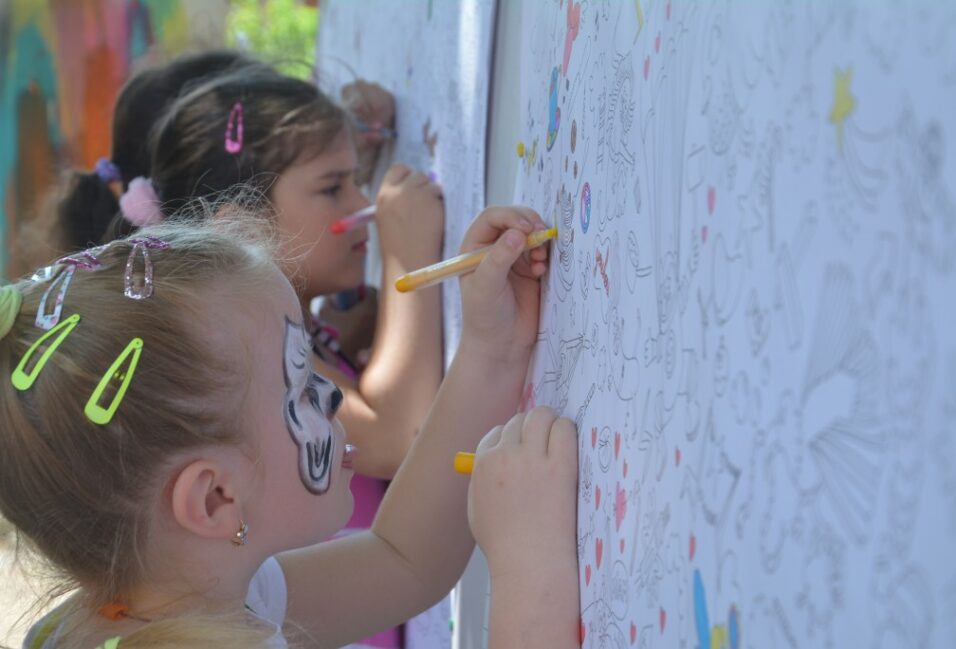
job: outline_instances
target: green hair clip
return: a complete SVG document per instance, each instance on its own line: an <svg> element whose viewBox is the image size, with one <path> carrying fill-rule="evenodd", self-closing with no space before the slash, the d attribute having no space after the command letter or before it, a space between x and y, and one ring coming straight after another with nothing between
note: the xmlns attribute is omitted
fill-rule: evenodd
<svg viewBox="0 0 956 649"><path fill-rule="evenodd" d="M10 285L0 287L0 338L5 337L12 327L19 312L22 301L22 295L16 285Z"/></svg>
<svg viewBox="0 0 956 649"><path fill-rule="evenodd" d="M110 422L123 399L131 381L139 360L144 343L141 338L136 337L132 339L123 351L116 359L101 379L85 407L84 413L93 423L104 425ZM105 408L98 403L107 389L114 381L119 381L120 383L109 405ZM125 364L125 368L121 370Z"/></svg>
<svg viewBox="0 0 956 649"><path fill-rule="evenodd" d="M24 391L32 387L38 375L54 352L72 331L80 320L80 314L74 314L56 325L35 341L29 348L15 369L11 377L12 383L17 390ZM38 350L53 336L56 336L43 353L28 374L26 371L26 366Z"/></svg>

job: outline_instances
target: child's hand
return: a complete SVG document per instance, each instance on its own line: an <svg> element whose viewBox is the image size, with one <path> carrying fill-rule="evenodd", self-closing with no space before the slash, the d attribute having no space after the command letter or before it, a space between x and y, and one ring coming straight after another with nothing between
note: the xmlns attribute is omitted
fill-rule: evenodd
<svg viewBox="0 0 956 649"><path fill-rule="evenodd" d="M362 80L358 80L344 86L341 91L342 100L348 110L372 130L356 133L356 141L359 148L370 147L378 147L386 139L378 129L387 128L393 128L395 123L395 106L394 97L380 85Z"/></svg>
<svg viewBox="0 0 956 649"><path fill-rule="evenodd" d="M560 562L576 562L577 444L575 425L570 420L558 417L551 408L537 407L528 413L515 415L504 427L497 426L479 444L469 490L468 518L474 537L487 558L492 577L534 574L534 570L556 568Z"/></svg>
<svg viewBox="0 0 956 649"><path fill-rule="evenodd" d="M422 172L414 172L404 165L396 164L389 169L384 178L376 200L376 222L380 237L383 259L387 261L397 261L401 272L408 272L436 262L440 258L443 234L444 212L441 186L431 182Z"/></svg>
<svg viewBox="0 0 956 649"><path fill-rule="evenodd" d="M473 273L461 277L463 312L462 341L486 357L508 361L522 359L526 361L537 336L540 293L540 277L546 272L549 246L546 244L524 253L526 236L533 231L546 228L540 216L530 208L516 207L493 207L483 211L466 232L461 248L463 253L494 244L492 250Z"/></svg>

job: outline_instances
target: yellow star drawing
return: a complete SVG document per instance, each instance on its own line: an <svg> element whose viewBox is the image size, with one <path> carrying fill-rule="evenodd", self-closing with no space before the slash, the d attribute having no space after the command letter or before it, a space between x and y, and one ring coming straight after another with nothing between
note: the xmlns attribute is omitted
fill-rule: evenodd
<svg viewBox="0 0 956 649"><path fill-rule="evenodd" d="M844 135L844 122L846 118L855 108L855 99L850 93L849 87L852 80L852 67L848 67L845 71L836 70L834 80L834 102L828 119L836 126L838 150L842 151Z"/></svg>
<svg viewBox="0 0 956 649"><path fill-rule="evenodd" d="M637 19L638 23L638 27L634 39L635 44L637 39L643 28L645 21L643 10L641 4L641 0L635 0L635 6Z"/></svg>

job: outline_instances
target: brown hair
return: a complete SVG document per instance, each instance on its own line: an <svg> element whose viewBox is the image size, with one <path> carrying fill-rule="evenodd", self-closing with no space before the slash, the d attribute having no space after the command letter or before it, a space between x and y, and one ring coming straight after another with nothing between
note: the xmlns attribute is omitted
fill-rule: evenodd
<svg viewBox="0 0 956 649"><path fill-rule="evenodd" d="M320 155L347 126L348 118L344 110L311 83L285 76L267 67L246 67L241 71L220 76L196 88L173 104L153 135L151 177L164 211L167 215L177 211L192 198L215 196L238 183L256 187L265 198L277 176L294 163ZM243 144L239 153L229 153L224 145L230 115L237 103L242 104Z"/></svg>
<svg viewBox="0 0 956 649"><path fill-rule="evenodd" d="M250 291L262 291L276 274L267 245L252 237L262 224L230 218L205 226L170 223L141 232L169 242L169 250L152 250L154 293L144 301L125 297L123 272L133 244L120 240L95 253L103 266L95 271L77 269L63 304L62 318L79 313L81 320L52 355L29 390L17 391L8 379L30 346L44 333L33 324L47 282L22 280L17 284L24 300L10 332L0 340L0 404L0 511L63 577L61 593L77 587L85 607L120 599L144 579L151 514L158 508L166 470L175 453L205 445L240 444L247 438L240 422L242 397L251 367L236 366L246 358L230 349L216 349L205 332L216 326L214 303L247 303ZM145 341L136 373L113 420L104 426L93 424L84 414L84 406L104 373L134 336ZM217 624L199 618L182 624L148 625L123 640L122 647L208 646L187 633L169 641L176 629L217 628ZM250 626L250 641L261 646L262 631ZM218 623L224 633L230 624Z"/></svg>
<svg viewBox="0 0 956 649"><path fill-rule="evenodd" d="M112 120L112 144L110 159L118 169L123 190L138 176L150 177L149 135L175 99L210 78L252 65L263 65L247 54L229 50L209 50L180 56L164 65L147 69L133 76L123 87L115 103ZM55 243L61 255L101 243L114 218L120 211L118 199L107 184L93 171L72 170L64 174L56 200L58 204L46 212L52 227L62 240ZM125 236L133 230L130 222L116 222L117 231L112 233L110 239ZM41 246L38 252L46 252Z"/></svg>

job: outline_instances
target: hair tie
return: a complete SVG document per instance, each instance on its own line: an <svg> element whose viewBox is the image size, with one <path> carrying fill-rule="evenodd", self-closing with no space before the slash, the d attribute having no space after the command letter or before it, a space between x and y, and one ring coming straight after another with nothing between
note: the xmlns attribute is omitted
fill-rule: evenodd
<svg viewBox="0 0 956 649"><path fill-rule="evenodd" d="M94 171L99 178L104 184L109 185L115 182L120 182L122 179L119 167L108 158L102 157L95 163Z"/></svg>
<svg viewBox="0 0 956 649"><path fill-rule="evenodd" d="M119 202L124 218L132 224L140 228L162 222L163 216L159 206L159 200L152 182L147 178L137 177L130 182L128 190L120 197Z"/></svg>
<svg viewBox="0 0 956 649"><path fill-rule="evenodd" d="M16 285L10 284L0 288L0 339L4 338L10 331L20 310L22 299L22 295Z"/></svg>

